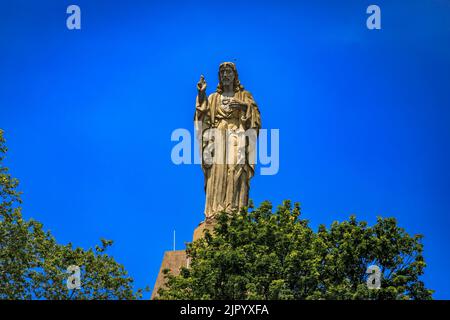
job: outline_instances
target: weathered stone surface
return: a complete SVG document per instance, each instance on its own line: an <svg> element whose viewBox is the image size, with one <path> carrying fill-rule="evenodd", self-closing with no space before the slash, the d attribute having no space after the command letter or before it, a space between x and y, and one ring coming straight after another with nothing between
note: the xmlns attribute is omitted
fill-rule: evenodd
<svg viewBox="0 0 450 320"><path fill-rule="evenodd" d="M162 262L161 267L152 292L151 299L156 299L158 290L165 285L165 280L163 272L164 269L170 269L173 275L178 275L180 272L180 268L187 267L187 259L185 250L179 250L175 251L166 251Z"/></svg>
<svg viewBox="0 0 450 320"><path fill-rule="evenodd" d="M231 62L224 62L219 67L219 83L215 92L207 97L206 91L207 83L202 75L197 85L198 95L197 93L194 121L202 159L202 167L205 179L204 187L206 195L205 206L205 216L206 220L214 218L220 212L234 213L247 206L249 197L250 181L254 175L256 155L256 142L261 123L261 117L259 109L250 92L246 91L240 82L235 64Z"/></svg>

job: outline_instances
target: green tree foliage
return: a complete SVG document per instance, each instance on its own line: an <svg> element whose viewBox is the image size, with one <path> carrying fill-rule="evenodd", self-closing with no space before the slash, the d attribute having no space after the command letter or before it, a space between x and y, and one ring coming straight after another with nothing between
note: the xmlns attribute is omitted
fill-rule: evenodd
<svg viewBox="0 0 450 320"><path fill-rule="evenodd" d="M274 213L270 202L265 202L258 208L251 211L246 210L234 216L220 215L213 234L207 232L204 238L187 245L187 252L190 259L190 267L182 269L179 276L174 276L166 270L167 287L159 290L159 299L431 299L432 291L427 289L419 278L424 272L425 263L422 254L421 235L412 237L398 227L394 218L379 218L374 226L370 227L364 222L358 222L353 215L348 221L333 223L329 229L322 225L316 233L308 226L308 221L300 218L300 208L298 203L293 206L286 200ZM366 272L369 265L377 265L381 270L381 289L369 289L366 283L368 275Z"/></svg>
<svg viewBox="0 0 450 320"><path fill-rule="evenodd" d="M42 224L32 219L28 220L24 219L21 212L21 199L20 194L17 190L18 180L12 177L3 163L7 150L2 130L0 130L0 299L134 299L142 297L142 290L133 291L133 279L127 275L126 269L104 252L112 245L112 241L102 240L100 245L92 249L73 248L71 244L60 245L50 233L43 230ZM81 288L69 290L67 286L67 280L70 275L66 269L71 265L79 266L81 271Z"/></svg>

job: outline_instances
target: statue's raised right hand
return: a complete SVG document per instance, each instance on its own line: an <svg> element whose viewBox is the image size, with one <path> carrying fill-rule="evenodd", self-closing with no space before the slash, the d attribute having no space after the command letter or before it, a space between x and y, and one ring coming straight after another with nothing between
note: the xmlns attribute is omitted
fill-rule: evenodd
<svg viewBox="0 0 450 320"><path fill-rule="evenodd" d="M199 93L205 93L207 85L203 75L201 75L199 82L197 84L197 89Z"/></svg>

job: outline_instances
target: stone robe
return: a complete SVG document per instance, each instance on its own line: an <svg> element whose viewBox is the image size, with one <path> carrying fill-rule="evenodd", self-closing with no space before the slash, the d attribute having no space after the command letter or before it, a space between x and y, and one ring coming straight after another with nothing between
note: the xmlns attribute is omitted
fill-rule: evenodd
<svg viewBox="0 0 450 320"><path fill-rule="evenodd" d="M232 213L248 205L250 180L254 174L255 164L256 139L261 125L260 112L251 94L244 90L240 90L234 94L234 98L241 100L245 103L245 107L232 107L225 104L220 93L214 93L200 102L197 96L196 109L194 120L201 153L202 164L205 180L204 186L206 195L205 208L206 221L213 219L216 214L223 211L228 213Z"/></svg>

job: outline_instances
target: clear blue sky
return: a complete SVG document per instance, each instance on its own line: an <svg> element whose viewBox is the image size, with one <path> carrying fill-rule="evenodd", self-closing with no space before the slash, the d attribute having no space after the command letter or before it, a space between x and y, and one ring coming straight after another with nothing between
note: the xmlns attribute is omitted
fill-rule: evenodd
<svg viewBox="0 0 450 320"><path fill-rule="evenodd" d="M426 286L436 290L435 298L450 298L450 231L450 152L450 2L446 0L396 1L299 1L295 2L195 1L8 1L0 0L0 127L5 130L10 152L6 163L20 180L24 196L24 215L42 221L61 243L71 242L85 248L95 245L101 237L116 241L111 252L136 280L137 286L153 285L165 250L172 249L172 230L177 229L178 248L191 239L193 230L203 218L203 173L198 165L175 166L171 161L171 132L177 128L192 128L196 83L201 73L205 74L210 94L217 84L217 67L220 62L235 59L242 83L254 96L260 107L264 128L280 128L280 172L273 176L256 176L252 181L251 196L257 204L266 199L277 205L284 199L301 202L304 214L314 228L356 214L359 219L374 223L376 216L394 216L409 233L425 234ZM69 31L66 27L66 7L77 3L82 9L82 31ZM366 7L378 3L382 12L382 31L369 31L366 27Z"/></svg>

